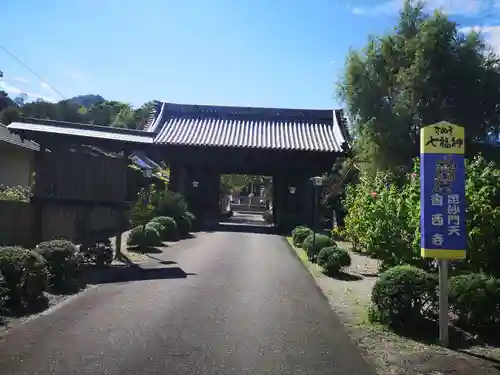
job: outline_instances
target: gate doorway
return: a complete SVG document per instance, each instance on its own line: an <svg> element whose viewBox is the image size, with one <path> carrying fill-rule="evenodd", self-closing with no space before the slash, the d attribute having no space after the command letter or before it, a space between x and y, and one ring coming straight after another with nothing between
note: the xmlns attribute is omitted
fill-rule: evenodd
<svg viewBox="0 0 500 375"><path fill-rule="evenodd" d="M272 176L244 175L237 174L224 174L220 176L220 201L221 215L219 220L219 224L224 225L229 224L265 227L274 226L274 220L272 199L273 193L273 181Z"/></svg>

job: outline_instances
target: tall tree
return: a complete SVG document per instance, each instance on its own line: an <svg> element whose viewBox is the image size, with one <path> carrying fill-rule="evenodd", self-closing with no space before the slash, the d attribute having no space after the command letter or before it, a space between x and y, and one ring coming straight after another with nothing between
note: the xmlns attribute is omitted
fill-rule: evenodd
<svg viewBox="0 0 500 375"><path fill-rule="evenodd" d="M407 0L399 16L399 22L391 33L378 37L371 37L363 50L350 52L339 88L340 97L345 101L355 137L355 148L360 159L369 160L372 168L397 169L411 164L411 159L418 155L419 128L445 119L466 127L467 142L484 140L489 132L494 131L497 135L500 116L500 61L477 33L462 34L455 23L438 11L428 14L423 11L423 3Z"/></svg>

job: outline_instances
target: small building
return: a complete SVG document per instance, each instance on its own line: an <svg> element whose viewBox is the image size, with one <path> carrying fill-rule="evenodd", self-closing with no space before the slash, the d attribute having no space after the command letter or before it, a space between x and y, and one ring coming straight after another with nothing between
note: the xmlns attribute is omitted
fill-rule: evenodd
<svg viewBox="0 0 500 375"><path fill-rule="evenodd" d="M39 151L39 145L31 141L22 139L18 135L11 133L7 127L0 123L0 185L7 186L28 186L30 185L34 168L35 153Z"/></svg>

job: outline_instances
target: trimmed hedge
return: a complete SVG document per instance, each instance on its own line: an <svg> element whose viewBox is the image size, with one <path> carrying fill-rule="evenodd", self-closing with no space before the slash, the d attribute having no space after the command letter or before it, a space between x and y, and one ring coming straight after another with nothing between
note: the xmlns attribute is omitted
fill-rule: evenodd
<svg viewBox="0 0 500 375"><path fill-rule="evenodd" d="M7 289L7 299L6 303L8 308L17 311L30 310L40 307L40 304L47 301L43 293L46 289L48 285L50 275L47 263L43 257L33 251L18 247L2 247L0 250L0 271L4 278L5 283L4 285Z"/></svg>
<svg viewBox="0 0 500 375"><path fill-rule="evenodd" d="M292 239L295 246L302 246L302 245L304 241L308 236L313 234L313 232L310 228L303 226L297 226L292 232Z"/></svg>
<svg viewBox="0 0 500 375"><path fill-rule="evenodd" d="M167 241L170 240L175 240L178 236L178 230L177 225L174 219L170 217L163 216L159 216L151 220L150 223L156 222L161 224L163 227L162 232L159 233L161 238L162 239Z"/></svg>
<svg viewBox="0 0 500 375"><path fill-rule="evenodd" d="M134 227L130 232L127 241L127 245L132 246L138 246L142 248L148 247L152 247L161 244L161 239L159 234L156 229L146 225L145 227L141 226Z"/></svg>
<svg viewBox="0 0 500 375"><path fill-rule="evenodd" d="M317 262L324 270L326 274L330 275L334 275L338 273L344 268L351 265L351 258L349 253L347 250L339 248L336 245L323 248L319 253L317 258Z"/></svg>
<svg viewBox="0 0 500 375"><path fill-rule="evenodd" d="M380 274L373 288L371 297L373 305L370 314L370 320L375 321L395 327L410 327L414 328L426 318L433 318L436 312L437 292L438 281L436 276L416 267L407 265L402 265L391 268Z"/></svg>
<svg viewBox="0 0 500 375"><path fill-rule="evenodd" d="M500 280L489 277L483 274L468 274L452 277L449 282L449 301L452 311L458 316L460 324L468 328L486 328L495 326L500 323Z"/></svg>
<svg viewBox="0 0 500 375"><path fill-rule="evenodd" d="M40 243L33 251L44 258L47 264L50 273L49 282L50 289L56 292L76 292L80 287L81 270L83 263L83 258L76 247L72 242L65 240L53 240Z"/></svg>
<svg viewBox="0 0 500 375"><path fill-rule="evenodd" d="M329 237L325 235L317 233L314 240L314 234L308 235L303 242L302 247L306 250L309 260L316 261L316 259L321 250L334 244L334 241Z"/></svg>
<svg viewBox="0 0 500 375"><path fill-rule="evenodd" d="M186 216L175 217L175 221L177 225L179 235L182 237L187 237L189 234L192 228L192 224L190 219Z"/></svg>

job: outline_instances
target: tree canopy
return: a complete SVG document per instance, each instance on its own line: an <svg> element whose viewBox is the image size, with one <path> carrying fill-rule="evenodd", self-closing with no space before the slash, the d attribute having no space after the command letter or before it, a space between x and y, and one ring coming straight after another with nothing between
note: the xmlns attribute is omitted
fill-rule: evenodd
<svg viewBox="0 0 500 375"><path fill-rule="evenodd" d="M419 128L441 121L449 121L465 127L466 137L466 150L472 153L488 147L484 142L491 133L498 139L500 119L500 59L476 32L463 34L457 25L441 12L427 13L423 10L423 3L407 0L399 16L398 24L391 32L381 36L371 36L366 46L361 50L353 50L349 53L339 87L339 95L346 104L353 134L355 138L354 145L358 160L367 162L374 169L397 169L411 166L412 159L419 155Z"/></svg>
<svg viewBox="0 0 500 375"><path fill-rule="evenodd" d="M32 102L26 102L26 95L21 94L17 97L11 98L6 92L0 91L0 122L6 125L19 120L21 116L26 117L83 123L132 129L143 129L154 107L154 103L150 101L137 108L133 108L130 104L118 101L106 100L100 96L96 95L84 95L55 103L44 101L42 98Z"/></svg>

